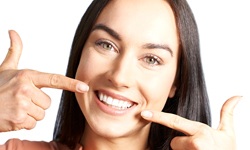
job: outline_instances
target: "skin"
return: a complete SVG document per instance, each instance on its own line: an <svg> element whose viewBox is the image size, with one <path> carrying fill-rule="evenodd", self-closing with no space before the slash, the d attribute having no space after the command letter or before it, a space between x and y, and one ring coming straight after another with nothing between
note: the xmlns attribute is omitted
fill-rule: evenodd
<svg viewBox="0 0 250 150"><path fill-rule="evenodd" d="M31 129L35 127L37 121L42 120L45 114L45 110L50 106L50 97L40 89L44 87L55 88L69 90L75 92L84 92L88 90L88 86L83 82L68 78L62 75L45 73L32 70L17 70L18 62L21 55L22 49L22 42L19 35L15 31L11 30L9 34L11 42L11 45L5 59L0 67L0 120L1 124L0 128L0 132L10 131L24 129Z"/></svg>
<svg viewBox="0 0 250 150"><path fill-rule="evenodd" d="M87 122L85 130L81 143L88 149L146 149L147 141L147 136L149 132L149 124L141 119L140 113L142 112L142 117L150 121L156 122L180 131L186 133L187 137L177 137L171 143L172 149L204 149L204 145L210 149L217 146L218 141L222 142L218 148L221 149L221 145L224 146L225 138L229 141L226 149L234 148L234 135L232 130L228 132L229 137L224 135L217 131L212 129L206 125L181 118L174 115L164 113L160 113L168 97L172 97L175 91L174 80L176 74L178 50L178 40L175 22L173 13L169 5L164 1L154 1L153 4L151 0L135 1L121 0L119 1L112 1L102 12L94 26L94 29L90 35L83 50L79 66L77 71L76 78L86 83L90 86L89 92L82 94L77 93L76 96L82 111L86 118ZM99 104L98 95L99 92L104 93L109 96L114 97L118 95L125 97L136 104L132 109L128 109L128 112L118 115L103 111ZM145 59L147 54L159 57L164 62L161 64L149 64ZM156 45L168 45L172 52L159 48L150 49L145 47L148 43ZM116 37L102 27L104 26L113 30L119 38ZM231 105L227 106L232 109L236 102ZM222 132L224 128L219 127L218 130ZM105 106L109 109L114 110L111 106ZM146 109L150 109L155 111L144 111ZM223 119L221 123L225 124ZM215 137L220 134L220 137Z"/></svg>
<svg viewBox="0 0 250 150"><path fill-rule="evenodd" d="M175 137L171 142L171 148L174 150L212 150L210 149L217 150L236 150L235 136L233 118L233 111L235 107L241 98L240 96L234 96L227 100L223 105L221 111L220 123L217 129L214 129L202 123L193 121L171 114L154 111L142 111L142 117L147 120L161 124L184 133L187 135L183 137Z"/></svg>
<svg viewBox="0 0 250 150"><path fill-rule="evenodd" d="M130 149L145 149L150 125L141 118L140 114L142 110L147 109L162 110L168 97L174 95L175 90L174 81L177 68L178 44L177 30L173 13L169 5L164 1L156 1L152 4L152 0L134 1L121 0L117 1L112 1L103 11L99 17L84 47L76 76L76 79L80 80L88 84L91 90L84 94L77 93L76 96L82 111L85 116L88 123L85 129L85 134L82 142L85 147L90 147L87 145L97 145L96 149L100 149L106 147L112 143L121 143L126 146L131 145ZM96 93L102 92L109 96L114 97L118 95L125 97L135 105L124 113L110 106L105 106L114 111L118 111L118 115L103 111L98 104L99 101ZM103 26L113 30L119 37L113 36L110 32L105 30ZM156 45L164 45L167 49ZM124 150L124 146L118 148ZM148 62L153 59L152 64Z"/></svg>
<svg viewBox="0 0 250 150"><path fill-rule="evenodd" d="M22 49L22 43L18 34L14 31L9 31L11 45L7 55L0 67L0 131L3 132L24 129L30 129L34 128L37 121L43 119L45 110L50 106L50 99L48 95L41 90L42 87L56 88L68 90L75 92L80 106L84 114L89 113L86 117L89 124L87 125L81 142L85 145L84 149L138 149L146 149L146 143L149 126L149 122L156 122L182 132L187 136L173 138L171 145L172 149L177 150L212 150L236 150L235 135L233 125L233 111L241 97L236 96L227 100L222 107L220 124L216 130L204 124L188 120L173 114L164 113L159 111L163 106L163 97L167 98L174 95L175 88L173 83L176 69L176 58L178 51L174 44L175 34L170 38L164 36L166 33L155 34L159 26L149 31L141 29L148 25L146 24L137 28L136 32L132 29L139 23L138 20L128 20L134 18L123 18L123 20L119 20L123 13L127 14L121 7L116 13L121 12L121 14L114 16L116 21L110 23L111 18L106 18L101 16L97 21L109 26L120 34L122 41L118 41L104 31L99 29L92 32L84 48L76 78L80 80L71 79L61 75L56 74L44 73L32 70L18 70L17 67ZM113 115L113 117L108 113L99 108L104 105L97 105L94 92L99 90L113 96L118 94L126 97L135 104L129 112ZM143 53L151 53L156 54L160 53L168 59L167 64L160 66L148 66L143 56ZM169 20L172 20L171 13L167 4L162 1L157 1L157 3L148 8L142 6L135 9L138 10L148 10L144 13L152 11L165 11L162 15L168 12ZM147 49L140 47L146 43L168 44L173 53L172 57L166 50ZM94 45L93 41L97 40L100 36L112 41L117 46L119 51L112 51L102 44ZM159 94L163 88L156 90L157 94L152 92L157 87L155 82L165 88L165 95ZM172 77L168 80L161 79L161 83L157 82L163 72L165 76ZM135 8L127 1L121 1L126 8ZM138 14L132 14L142 17L140 21L148 21L138 12ZM113 11L116 9L111 9L115 4L107 6L104 11L108 9ZM125 27L120 24L131 23L131 26ZM168 22L169 30L168 37L170 32L172 22ZM168 69L163 71L158 68L168 66ZM158 77L153 79L149 78L152 74ZM160 39L169 39L166 41L160 41ZM89 85L89 92L87 92L88 87L84 82ZM109 64L115 62L115 66ZM97 125L92 119L96 119ZM150 1L146 0L145 4ZM136 25L133 21L137 21ZM144 35L148 33L148 37ZM135 74L139 76L131 76Z"/></svg>

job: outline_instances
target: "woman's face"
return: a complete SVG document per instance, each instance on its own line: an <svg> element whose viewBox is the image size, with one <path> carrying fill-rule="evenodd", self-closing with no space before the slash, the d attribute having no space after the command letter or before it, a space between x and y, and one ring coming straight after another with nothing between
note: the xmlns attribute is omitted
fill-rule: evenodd
<svg viewBox="0 0 250 150"><path fill-rule="evenodd" d="M116 0L110 2L101 13L97 20L83 49L79 66L76 74L76 78L88 84L90 88L89 92L84 94L76 93L78 103L87 121L85 133L100 135L107 137L122 137L135 134L146 130L148 134L149 124L141 118L140 113L144 109L162 110L168 98L174 96L175 92L174 80L176 75L178 50L178 41L177 32L174 15L170 7L166 1L160 0Z"/></svg>

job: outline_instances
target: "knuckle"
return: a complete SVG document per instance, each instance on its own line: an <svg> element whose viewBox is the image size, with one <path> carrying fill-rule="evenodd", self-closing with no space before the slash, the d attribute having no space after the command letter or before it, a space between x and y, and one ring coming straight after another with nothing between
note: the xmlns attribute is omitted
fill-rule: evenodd
<svg viewBox="0 0 250 150"><path fill-rule="evenodd" d="M170 125L174 128L178 127L181 121L180 117L177 116L173 116L172 121L171 123L170 121Z"/></svg>
<svg viewBox="0 0 250 150"><path fill-rule="evenodd" d="M18 108L24 111L27 111L28 107L29 109L30 103L30 102L26 100L21 100L16 103L17 108Z"/></svg>
<svg viewBox="0 0 250 150"><path fill-rule="evenodd" d="M200 138L192 138L189 142L188 144L190 149L200 150L205 147L202 146L203 141L202 143L202 140Z"/></svg>
<svg viewBox="0 0 250 150"><path fill-rule="evenodd" d="M15 49L12 45L10 48L9 46L8 53L10 53L11 54L15 52Z"/></svg>
<svg viewBox="0 0 250 150"><path fill-rule="evenodd" d="M29 74L32 72L29 70L21 70L17 72L14 77L12 81L13 81L14 85L15 85L13 90L11 91L13 91L13 95L17 98L23 98L26 94L26 96L30 93L32 89L32 88L31 84L32 85L31 81L29 81Z"/></svg>
<svg viewBox="0 0 250 150"><path fill-rule="evenodd" d="M55 74L51 74L49 78L49 83L51 87L58 87L58 85L60 82L60 76Z"/></svg>
<svg viewBox="0 0 250 150"><path fill-rule="evenodd" d="M207 125L201 124L200 124L198 128L199 128L198 132L203 135L210 135L210 129Z"/></svg>
<svg viewBox="0 0 250 150"><path fill-rule="evenodd" d="M28 100L22 99L21 100L19 99L15 100L11 105L11 112L13 113L10 113L14 115L12 116L18 116L22 114L23 112L27 112L28 108L29 110L30 102Z"/></svg>
<svg viewBox="0 0 250 150"><path fill-rule="evenodd" d="M27 79L31 71L26 69L18 71L15 77L17 80L22 80Z"/></svg>
<svg viewBox="0 0 250 150"><path fill-rule="evenodd" d="M13 92L15 93L13 93L16 98L24 98L27 94L28 96L28 94L30 91L30 86L24 83L21 83L16 86L16 90Z"/></svg>
<svg viewBox="0 0 250 150"><path fill-rule="evenodd" d="M27 109L29 108L29 104L24 100L20 101L16 101L18 102L14 103L14 107L11 110L10 116L8 117L10 117L10 121L13 127L14 126L15 126L23 123L27 117Z"/></svg>
<svg viewBox="0 0 250 150"><path fill-rule="evenodd" d="M13 114L11 118L11 123L13 128L16 127L16 126L21 124L24 123L27 117L27 114L21 111L15 111L17 112Z"/></svg>

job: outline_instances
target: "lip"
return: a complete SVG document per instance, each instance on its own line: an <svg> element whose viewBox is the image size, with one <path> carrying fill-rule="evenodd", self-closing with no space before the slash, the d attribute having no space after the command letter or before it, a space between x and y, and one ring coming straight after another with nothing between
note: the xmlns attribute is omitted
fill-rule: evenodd
<svg viewBox="0 0 250 150"><path fill-rule="evenodd" d="M123 96L110 92L102 90L98 91L96 91L95 94L95 100L100 109L101 110L105 113L110 115L117 116L125 115L126 114L133 110L137 104L137 103L134 102ZM113 98L120 99L118 100L128 101L134 104L129 108L125 109L118 109L107 105L100 101L97 95L98 92L104 93L104 94L112 97Z"/></svg>

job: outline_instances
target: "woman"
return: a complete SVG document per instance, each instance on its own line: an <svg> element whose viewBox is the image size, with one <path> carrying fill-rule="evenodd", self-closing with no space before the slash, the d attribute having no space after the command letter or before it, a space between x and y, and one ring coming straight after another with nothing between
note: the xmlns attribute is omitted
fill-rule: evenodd
<svg viewBox="0 0 250 150"><path fill-rule="evenodd" d="M180 30L175 29L175 23L172 30L176 33L179 32L179 37L173 37L181 41L179 49L180 53L175 53L176 59L176 64L178 60L180 68L177 72L175 80L176 95L168 100L163 110L165 112L171 112L190 119L199 121L210 124L210 115L207 95L204 83L200 59L198 37L197 29L191 12L188 7L183 7L182 5L187 6L186 1L176 3L175 1L169 1L170 6L172 7L176 17L176 19L170 21L183 25L180 27L176 27ZM82 135L85 123L82 118L84 118L78 106L74 93L66 91L64 91L62 98L61 109L58 113L58 120L55 130L55 138L64 143L74 146L75 141L78 141ZM96 2L98 1L92 3L86 14L82 19L76 32L76 35L73 44L67 74L68 77L74 78L76 73L81 54L83 48L89 36L90 32L95 28L106 28L106 27L95 22L99 14L109 1ZM151 128L152 132L150 143L154 147L162 145L165 141L167 139L168 146L172 138L179 134L168 128L164 128L154 123ZM144 15L133 17L134 20L128 20L128 22L137 24L140 29L143 24L142 19ZM106 12L103 16L108 18L115 14L119 17L119 22L127 16L123 18L122 14L118 12L112 12L110 8L109 11L113 15L109 16ZM158 31L158 30L154 33L147 33L154 39L160 32L166 30L164 26ZM99 22L114 22L114 20L107 20ZM126 26L118 26L124 30L125 30ZM166 133L166 135L157 135L157 133ZM132 9L129 9L130 13L134 13ZM141 30L148 30L148 26ZM138 31L135 24L135 28L134 32ZM67 137L72 134L72 139ZM100 62L102 66L106 62ZM69 116L72 113L75 117ZM95 67L99 68L98 63ZM167 97L164 97L164 103ZM140 18L140 22L136 22ZM151 81L148 78L147 82ZM159 141L154 140L159 138ZM194 58L187 58L191 56ZM166 70L168 68L161 68ZM164 78L168 78L166 75ZM141 38L145 35L143 34ZM152 78L155 76L149 77Z"/></svg>
<svg viewBox="0 0 250 150"><path fill-rule="evenodd" d="M44 111L49 105L49 97L40 91L33 96L30 91L30 84L27 80L32 82L38 89L45 86L64 89L58 114L52 145L67 147L73 149L165 149L235 149L235 143L231 113L239 98L233 98L226 102L222 110L221 124L217 130L210 128L210 110L200 58L198 33L194 18L186 1L182 0L177 1L171 0L166 1L140 0L135 1L121 0L117 1L99 0L94 0L83 17L77 29L73 43L67 71L67 77L42 73L28 70L20 71L6 69L16 69L20 54L12 55L10 51L1 67L1 77L7 76L5 80L1 81L1 91L6 91L5 86L15 93L15 97L5 94L19 103L24 96L29 100L28 104L24 102L20 104L21 108L25 106L24 115L13 121L11 125L1 126L1 131L5 131L26 128L33 128L37 119L41 120L44 116ZM12 41L12 49L22 49L17 45L21 45L16 33L10 33ZM17 92L11 88L13 84L22 83ZM33 110L27 109L29 105L36 105ZM88 92L85 86L82 82L87 83L89 87ZM40 146L39 143L25 142L31 144ZM36 100L42 98L46 100L42 102ZM6 145L13 145L10 140Z"/></svg>

